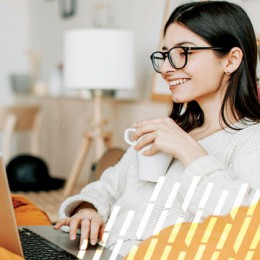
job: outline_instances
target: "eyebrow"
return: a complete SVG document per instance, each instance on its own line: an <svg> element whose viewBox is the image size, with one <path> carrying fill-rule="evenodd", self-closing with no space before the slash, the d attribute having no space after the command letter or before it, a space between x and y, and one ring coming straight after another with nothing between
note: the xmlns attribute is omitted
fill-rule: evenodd
<svg viewBox="0 0 260 260"><path fill-rule="evenodd" d="M186 41L182 42L180 42L176 43L173 47L178 46L184 46L188 44L189 45L198 46L192 42ZM169 49L165 46L163 46L162 49L163 51L167 51Z"/></svg>

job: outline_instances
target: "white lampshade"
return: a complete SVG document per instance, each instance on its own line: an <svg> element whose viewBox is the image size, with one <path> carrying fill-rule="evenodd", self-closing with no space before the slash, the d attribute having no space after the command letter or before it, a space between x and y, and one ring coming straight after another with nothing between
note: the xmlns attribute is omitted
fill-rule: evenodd
<svg viewBox="0 0 260 260"><path fill-rule="evenodd" d="M65 34L64 59L64 84L66 88L81 89L109 89L113 90L118 89L130 89L134 88L135 84L134 47L134 38L133 33L124 30L106 29L84 29L68 31Z"/></svg>

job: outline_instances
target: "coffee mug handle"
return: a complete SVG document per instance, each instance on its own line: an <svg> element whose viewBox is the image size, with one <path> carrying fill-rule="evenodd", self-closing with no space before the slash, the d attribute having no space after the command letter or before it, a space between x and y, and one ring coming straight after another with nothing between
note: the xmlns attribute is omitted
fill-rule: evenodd
<svg viewBox="0 0 260 260"><path fill-rule="evenodd" d="M128 143L130 145L135 145L136 143L136 141L133 141L132 138L133 135L136 130L135 128L128 128L125 130L124 137L124 138L127 144Z"/></svg>

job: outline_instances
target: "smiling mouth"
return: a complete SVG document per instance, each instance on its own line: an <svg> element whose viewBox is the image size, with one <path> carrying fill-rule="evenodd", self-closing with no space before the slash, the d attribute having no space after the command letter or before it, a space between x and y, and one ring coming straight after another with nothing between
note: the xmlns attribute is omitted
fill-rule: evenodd
<svg viewBox="0 0 260 260"><path fill-rule="evenodd" d="M180 85L181 84L185 83L191 79L177 79L179 80L175 80L171 81L169 85L172 86Z"/></svg>

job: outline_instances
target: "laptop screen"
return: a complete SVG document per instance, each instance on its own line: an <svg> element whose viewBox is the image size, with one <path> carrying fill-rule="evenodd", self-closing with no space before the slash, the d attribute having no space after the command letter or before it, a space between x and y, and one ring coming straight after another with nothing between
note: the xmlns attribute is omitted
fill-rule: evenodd
<svg viewBox="0 0 260 260"><path fill-rule="evenodd" d="M20 256L23 256L22 249L16 223L10 192L6 174L6 171L2 154L0 154L0 246Z"/></svg>

